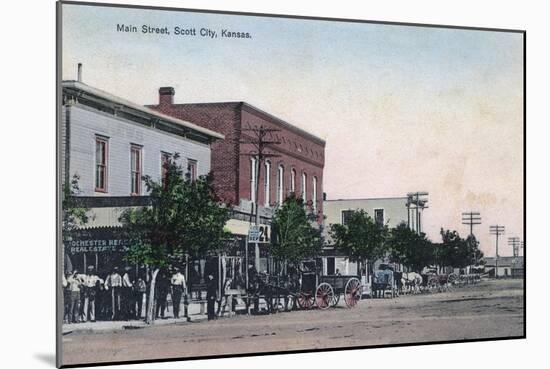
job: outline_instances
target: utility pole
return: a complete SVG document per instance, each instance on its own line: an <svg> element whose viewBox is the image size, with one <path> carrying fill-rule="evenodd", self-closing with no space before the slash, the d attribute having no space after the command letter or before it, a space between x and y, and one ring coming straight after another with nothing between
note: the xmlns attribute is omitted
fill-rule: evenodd
<svg viewBox="0 0 550 369"><path fill-rule="evenodd" d="M469 211L471 212L463 212L462 215L462 224L467 225L469 225L470 229L470 236L475 237L473 234L473 226L476 225L480 225L481 223L481 217L479 212L475 212ZM477 265L477 258L476 251L474 251L473 259L474 263L474 265Z"/></svg>
<svg viewBox="0 0 550 369"><path fill-rule="evenodd" d="M421 220L421 214L420 210L424 211L423 210L427 208L426 204L428 201L427 197L429 192L412 192L407 194L407 201L406 205L408 213L408 227L413 230L418 234L422 233ZM411 205L415 205L414 208L414 214L411 214ZM414 222L414 227L412 227L411 223L411 216L413 216Z"/></svg>
<svg viewBox="0 0 550 369"><path fill-rule="evenodd" d="M255 224L257 227L260 222L260 218L258 201L259 197L259 184L261 165L267 157L277 157L281 155L266 152L267 149L271 149L273 145L277 145L282 142L278 141L265 139L268 134L272 137L272 132L281 131L278 129L270 128L266 128L262 126L258 127L242 129L243 132L250 132L253 134L244 138L239 144L250 144L255 148L248 153L241 153L242 155L246 155L255 158L255 191L253 202L254 200ZM260 257L259 242L255 242L255 265L256 271L260 272Z"/></svg>
<svg viewBox="0 0 550 369"><path fill-rule="evenodd" d="M521 244L520 239L519 237L509 237L508 240L508 245L512 247L513 253L513 257L516 258L519 256L519 249Z"/></svg>
<svg viewBox="0 0 550 369"><path fill-rule="evenodd" d="M490 226L490 234L496 236L496 247L495 268L495 278L498 279L498 260L499 256L498 251L498 241L499 235L503 235L505 231L505 226L500 226L497 224L498 225Z"/></svg>

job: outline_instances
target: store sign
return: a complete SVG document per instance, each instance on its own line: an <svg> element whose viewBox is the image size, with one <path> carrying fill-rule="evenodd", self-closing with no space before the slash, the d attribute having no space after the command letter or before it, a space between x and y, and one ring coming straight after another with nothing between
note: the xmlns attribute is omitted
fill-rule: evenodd
<svg viewBox="0 0 550 369"><path fill-rule="evenodd" d="M130 245L130 240L123 236L119 230L115 229L105 229L94 229L77 231L71 234L65 242L65 249L70 254L75 254L92 252L96 253L109 252L123 252L128 250Z"/></svg>
<svg viewBox="0 0 550 369"><path fill-rule="evenodd" d="M249 243L269 243L270 241L270 226L268 225L252 225L249 230L248 239Z"/></svg>

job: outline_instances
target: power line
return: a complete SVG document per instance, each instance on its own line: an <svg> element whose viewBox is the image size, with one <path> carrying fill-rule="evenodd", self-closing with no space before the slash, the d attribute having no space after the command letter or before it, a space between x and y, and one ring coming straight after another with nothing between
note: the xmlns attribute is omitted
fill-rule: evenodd
<svg viewBox="0 0 550 369"><path fill-rule="evenodd" d="M481 223L481 217L479 212L463 212L462 215L462 224L471 226L470 227L470 235L474 236L473 235L473 226L476 225L480 225Z"/></svg>

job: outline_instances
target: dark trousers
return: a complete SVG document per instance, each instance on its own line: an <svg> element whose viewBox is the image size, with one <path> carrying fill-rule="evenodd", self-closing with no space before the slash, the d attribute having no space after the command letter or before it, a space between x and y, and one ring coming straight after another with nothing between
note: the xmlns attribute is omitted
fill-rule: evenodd
<svg viewBox="0 0 550 369"><path fill-rule="evenodd" d="M133 318L135 315L135 302L132 289L131 287L122 287L122 307L123 311L122 313L122 317L127 320Z"/></svg>
<svg viewBox="0 0 550 369"><path fill-rule="evenodd" d="M95 322L96 316L95 317L96 310L96 303L95 305L96 297L96 291L95 287L84 287L84 300L82 314L82 321L86 322L88 319Z"/></svg>
<svg viewBox="0 0 550 369"><path fill-rule="evenodd" d="M70 291L69 291L66 289L65 288L63 292L64 300L64 310L63 321L69 323L70 321L70 308L71 304L70 297Z"/></svg>
<svg viewBox="0 0 550 369"><path fill-rule="evenodd" d="M156 312L155 316L158 318L160 312L160 317L163 318L164 318L165 314L167 298L167 295L163 294L161 295L159 295L156 302Z"/></svg>
<svg viewBox="0 0 550 369"><path fill-rule="evenodd" d="M207 296L207 310L208 320L216 319L215 318L215 296Z"/></svg>
<svg viewBox="0 0 550 369"><path fill-rule="evenodd" d="M142 308L143 310L143 296L144 292L135 291L133 292L134 296L134 301L136 306L135 317L136 318L140 320L143 314Z"/></svg>
<svg viewBox="0 0 550 369"><path fill-rule="evenodd" d="M172 295L173 309L174 316L175 318L179 318L180 307L183 290L179 287L175 287L174 286Z"/></svg>

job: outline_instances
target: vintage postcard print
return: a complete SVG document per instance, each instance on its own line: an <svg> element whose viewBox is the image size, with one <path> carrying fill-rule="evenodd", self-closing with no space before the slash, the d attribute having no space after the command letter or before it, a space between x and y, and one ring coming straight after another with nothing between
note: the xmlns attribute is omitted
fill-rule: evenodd
<svg viewBox="0 0 550 369"><path fill-rule="evenodd" d="M58 4L58 362L60 366L295 352L348 348L525 337L524 242L524 31L402 24L62 2Z"/></svg>

